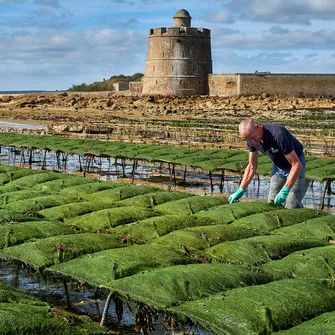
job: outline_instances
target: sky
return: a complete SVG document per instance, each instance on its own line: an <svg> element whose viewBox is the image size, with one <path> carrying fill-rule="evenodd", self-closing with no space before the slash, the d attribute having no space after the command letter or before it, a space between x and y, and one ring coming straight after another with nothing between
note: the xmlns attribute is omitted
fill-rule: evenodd
<svg viewBox="0 0 335 335"><path fill-rule="evenodd" d="M268 71L272 73L335 73L335 19L334 0L164 0L0 0L0 91L17 90L64 90L83 83L89 84L109 78L114 75L132 75L139 72L144 73L147 54L148 30L152 28L173 27L173 15L180 9L186 9L192 17L192 27L203 27L211 30L213 73L218 74Z"/></svg>

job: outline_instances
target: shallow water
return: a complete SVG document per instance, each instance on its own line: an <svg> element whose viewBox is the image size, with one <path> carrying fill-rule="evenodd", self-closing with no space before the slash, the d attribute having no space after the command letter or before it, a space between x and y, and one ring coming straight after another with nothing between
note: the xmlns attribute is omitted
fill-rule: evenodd
<svg viewBox="0 0 335 335"><path fill-rule="evenodd" d="M132 178L133 166L131 161L126 162L123 172L121 163L113 158L102 158L96 157L90 163L87 157L83 157L76 154L65 156L59 155L58 158L55 152L47 152L46 156L44 168L48 170L58 170L70 173L74 173L84 170L92 174L96 174L99 179L107 181L118 180L122 181L124 173L127 178ZM202 172L188 169L184 183L184 169L180 168L175 169L176 185L180 191L182 189L188 192L205 195L216 194L231 194L237 190L239 182L239 176L225 175L222 185L222 193L220 190L221 174L212 174L213 191L211 188L209 174ZM158 179L162 187L174 189L174 180L170 178L170 172L167 165L155 164L139 164L134 175L134 182L141 180L151 181L153 179ZM266 200L269 193L269 177L260 177L258 181L256 177L250 184L246 192L241 201L248 201L252 199L261 199ZM310 184L303 200L304 207L311 208L320 209L322 205L322 199L324 192L325 184L315 181ZM29 153L27 150L22 152L17 151L13 148L7 147L2 147L0 155L0 164L17 165L21 164L26 166L29 159ZM335 215L335 180L331 184L332 195L325 193L323 209L331 214ZM34 153L31 168L36 169L42 169L45 152L37 150Z"/></svg>
<svg viewBox="0 0 335 335"><path fill-rule="evenodd" d="M0 281L4 283L23 290L29 294L55 307L82 315L86 315L99 324L100 322L106 299L106 294L101 290L96 292L93 288L79 286L77 282L66 282L69 292L71 307L67 308L67 301L63 281L59 278L51 277L47 279L36 273L29 272L27 269L9 262L4 261L0 261ZM128 306L124 305L123 310L123 320L119 322L116 315L115 305L112 300L108 310L108 314L104 325L109 329L114 332L121 335L131 335L140 334L135 328L135 316ZM162 315L159 315L155 321L152 335L172 334L163 328L163 320ZM209 335L213 334L200 329L197 329L188 327L183 334L202 335ZM179 333L172 333L176 335Z"/></svg>
<svg viewBox="0 0 335 335"><path fill-rule="evenodd" d="M18 123L10 122L0 121L0 128L16 128L27 129L31 129L40 130L45 128L45 126L43 125L37 124L35 125L22 123Z"/></svg>

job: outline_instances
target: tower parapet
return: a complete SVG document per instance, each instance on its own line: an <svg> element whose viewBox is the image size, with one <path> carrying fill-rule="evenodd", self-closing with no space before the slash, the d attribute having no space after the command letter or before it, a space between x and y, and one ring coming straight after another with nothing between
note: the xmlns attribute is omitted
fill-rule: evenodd
<svg viewBox="0 0 335 335"><path fill-rule="evenodd" d="M174 27L168 28L160 28L150 29L148 35L148 51L145 75L143 81L143 94L180 95L203 95L208 94L208 74L212 74L212 66L210 36L210 30L202 28L196 28L188 26L190 24L191 18L187 11L183 10L179 10L174 17Z"/></svg>

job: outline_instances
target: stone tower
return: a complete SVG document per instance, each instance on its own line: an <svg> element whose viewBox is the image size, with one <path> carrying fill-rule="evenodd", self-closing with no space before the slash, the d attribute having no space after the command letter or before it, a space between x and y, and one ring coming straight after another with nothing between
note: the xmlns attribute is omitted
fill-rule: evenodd
<svg viewBox="0 0 335 335"><path fill-rule="evenodd" d="M142 94L149 95L175 95L179 96L204 95L208 95L208 74L212 73L211 45L210 38L210 30L201 28L195 28L191 27L191 15L184 9L179 9L173 17L174 23L174 27L168 28L155 28L149 30L148 43L148 50L145 75L143 79L143 87Z"/></svg>

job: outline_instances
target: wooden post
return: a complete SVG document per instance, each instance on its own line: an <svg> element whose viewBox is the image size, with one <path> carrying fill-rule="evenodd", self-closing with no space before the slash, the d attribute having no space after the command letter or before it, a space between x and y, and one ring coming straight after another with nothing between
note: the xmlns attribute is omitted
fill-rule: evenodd
<svg viewBox="0 0 335 335"><path fill-rule="evenodd" d="M183 178L183 183L187 182L186 181L186 179L187 167L185 166Z"/></svg>
<svg viewBox="0 0 335 335"><path fill-rule="evenodd" d="M326 193L329 186L327 185L330 184L330 180L327 180L324 185L324 191L321 198L320 209L323 210L324 208L324 202Z"/></svg>
<svg viewBox="0 0 335 335"><path fill-rule="evenodd" d="M220 183L220 193L223 193L223 189L224 177L224 170L222 170L221 178Z"/></svg>
<svg viewBox="0 0 335 335"><path fill-rule="evenodd" d="M214 190L213 185L212 173L213 172L209 171L210 182L211 196Z"/></svg>
<svg viewBox="0 0 335 335"><path fill-rule="evenodd" d="M135 174L138 160L136 158L133 163L132 172L132 185L134 182Z"/></svg>
<svg viewBox="0 0 335 335"><path fill-rule="evenodd" d="M112 297L112 293L110 292L106 300L103 311L100 323L100 326L103 326L107 316L110 303Z"/></svg>
<svg viewBox="0 0 335 335"><path fill-rule="evenodd" d="M70 298L68 289L67 284L65 279L63 279L64 289L65 293L66 301L67 308L71 308Z"/></svg>
<svg viewBox="0 0 335 335"><path fill-rule="evenodd" d="M30 148L29 159L29 167L31 170L32 166L33 154L33 148Z"/></svg>

